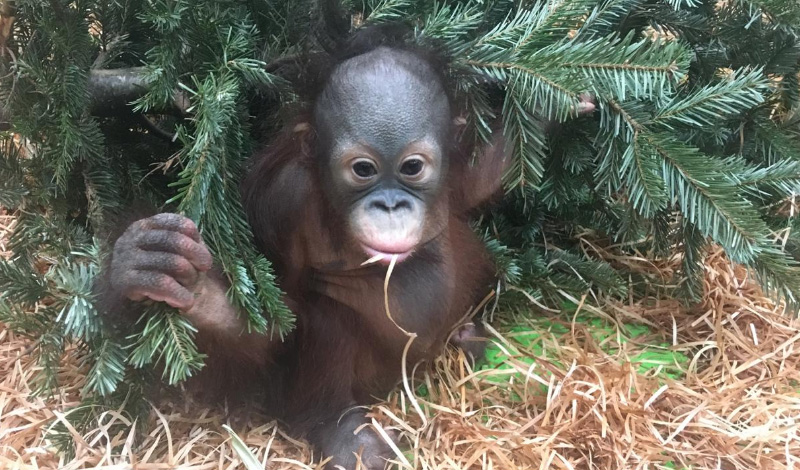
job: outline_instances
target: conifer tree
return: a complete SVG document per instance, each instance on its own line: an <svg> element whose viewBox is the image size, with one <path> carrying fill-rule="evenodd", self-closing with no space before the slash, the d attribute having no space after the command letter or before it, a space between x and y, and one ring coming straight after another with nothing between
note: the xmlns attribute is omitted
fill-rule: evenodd
<svg viewBox="0 0 800 470"><path fill-rule="evenodd" d="M504 178L507 195L501 207L475 223L496 258L503 302L511 308L530 298L557 303L561 292L582 293L591 287L610 296L636 295L646 283L582 251L578 235L588 233L621 249L654 257L676 252L682 255L682 270L674 281L688 302L700 296L704 252L711 243L721 245L731 259L751 269L767 290L796 308L800 295L800 247L796 200L800 191L800 145L798 129L800 98L800 4L783 0L590 0L472 1L368 0L333 7L327 2L296 1L188 0L5 0L0 8L0 120L0 205L17 217L9 260L0 261L0 322L35 339L41 393L57 388L56 370L68 343L76 342L89 367L84 397L87 404L126 403L133 413L157 362L166 383L177 384L203 367L190 324L171 310L154 305L132 332L120 333L99 310L92 285L109 248L105 235L135 203L178 211L193 219L231 282L230 298L246 314L253 331L283 335L292 329L293 317L282 301L268 260L254 248L236 186L249 153L276 130L291 111L307 104L296 74L283 73L303 58L323 53L353 29L386 22L403 22L411 30L409 40L436 49L448 57L455 99L464 106L470 136L485 141L494 125L502 125L514 161ZM577 111L585 94L593 96L597 112L579 117ZM77 425L91 418L92 406L70 415Z"/></svg>

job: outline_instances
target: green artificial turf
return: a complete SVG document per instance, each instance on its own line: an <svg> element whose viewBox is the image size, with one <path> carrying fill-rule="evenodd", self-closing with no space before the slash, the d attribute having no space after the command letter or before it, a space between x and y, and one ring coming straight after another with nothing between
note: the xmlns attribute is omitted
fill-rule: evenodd
<svg viewBox="0 0 800 470"><path fill-rule="evenodd" d="M548 356L548 352L544 347L543 337L548 336L561 337L569 334L569 328L561 322L556 322L550 319L532 319L523 326L512 326L502 331L503 335L511 344L515 358L529 364L533 364L534 358L530 356L531 351L536 357L552 360L556 364L560 365L557 359ZM642 350L630 357L630 362L635 365L640 374L655 373L657 376L676 380L682 378L682 366L690 361L683 353L669 350L669 343L660 342L638 347ZM604 341L617 335L616 329L602 319L580 314L574 321L586 327L594 340L609 354L615 354L617 341ZM480 368L501 370L512 368L505 362L508 358L501 343L497 340L492 340L487 348L486 361ZM619 340L623 344L632 341L641 342L655 336L645 325L623 325ZM501 376L489 376L490 380L507 380ZM522 350L526 351L525 355L518 352Z"/></svg>

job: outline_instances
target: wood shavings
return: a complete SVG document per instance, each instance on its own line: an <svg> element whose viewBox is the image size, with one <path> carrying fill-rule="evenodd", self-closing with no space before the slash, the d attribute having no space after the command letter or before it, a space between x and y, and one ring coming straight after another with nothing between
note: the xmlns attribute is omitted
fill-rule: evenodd
<svg viewBox="0 0 800 470"><path fill-rule="evenodd" d="M670 468L783 469L800 468L800 322L783 315L783 308L765 296L742 267L731 264L718 248L707 255L704 302L690 308L675 300L653 297L639 301L609 302L599 305L582 304L582 310L603 316L608 323L649 325L652 337L622 342L613 333L600 344L591 340L585 326L571 321L572 315L563 315L564 331L538 330L536 339L525 343L518 339L526 333L495 324L490 331L503 354L507 369L474 369L452 350L409 378L407 388L415 392L418 410L400 387L370 411L371 425L395 428L411 451L396 459L404 468L451 469L563 469ZM79 393L85 382L85 371L74 347L68 347L59 374L61 388L53 399L32 396L31 379L38 367L29 351L33 340L17 336L0 324L0 468L27 469L131 468L150 470L179 468L201 470L244 468L223 425L229 424L260 462L268 462L271 470L316 468L318 458L304 442L290 438L276 422L255 412L232 413L222 407L207 408L187 398L161 400L153 407L148 422L131 423L123 413L108 412L99 417L95 426L78 438L74 457L68 460L54 453L46 437L51 421L79 404ZM678 380L639 372L632 359L652 342L689 357ZM667 280L680 261L673 259L660 264L635 257L625 258L608 250L616 260ZM0 232L14 221L0 218Z"/></svg>

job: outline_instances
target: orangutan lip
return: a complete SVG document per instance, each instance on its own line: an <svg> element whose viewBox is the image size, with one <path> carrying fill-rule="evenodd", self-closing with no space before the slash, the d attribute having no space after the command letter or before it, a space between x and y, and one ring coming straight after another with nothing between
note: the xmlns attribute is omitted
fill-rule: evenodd
<svg viewBox="0 0 800 470"><path fill-rule="evenodd" d="M399 263L410 257L413 252L413 249L405 252L395 253L386 252L377 250L366 245L362 244L362 247L370 258L371 259L379 258L374 262L384 265L389 265L391 262L393 257L397 257L396 263Z"/></svg>

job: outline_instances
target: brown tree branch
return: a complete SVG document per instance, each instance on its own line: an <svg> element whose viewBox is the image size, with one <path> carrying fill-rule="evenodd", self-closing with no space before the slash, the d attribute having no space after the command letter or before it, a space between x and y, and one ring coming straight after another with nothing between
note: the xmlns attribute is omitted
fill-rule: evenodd
<svg viewBox="0 0 800 470"><path fill-rule="evenodd" d="M89 111L92 115L101 116L112 116L122 113L129 112L131 103L145 94L147 90L145 68L141 67L110 69L90 70L88 87L90 95ZM162 114L174 114L178 116L185 116L189 101L183 93L176 92L171 108L162 110ZM7 130L11 128L12 118L4 107L0 105L0 130Z"/></svg>
<svg viewBox="0 0 800 470"><path fill-rule="evenodd" d="M93 115L100 116L113 116L130 110L130 103L141 97L147 92L146 71L145 67L133 67L129 68L109 69L92 69L90 72L88 85L90 96L89 112ZM177 116L187 116L187 110L190 105L188 97L181 90L175 90L173 101L168 109L159 110L161 114L173 114ZM298 56L285 56L265 65L265 70L270 73L298 60ZM11 117L6 109L0 104L0 130L8 130L11 126Z"/></svg>
<svg viewBox="0 0 800 470"><path fill-rule="evenodd" d="M129 104L144 95L147 90L144 74L144 68L138 67L136 68L91 70L89 78L90 103L89 108L91 114L103 116L116 114L122 110L129 108Z"/></svg>

